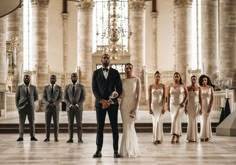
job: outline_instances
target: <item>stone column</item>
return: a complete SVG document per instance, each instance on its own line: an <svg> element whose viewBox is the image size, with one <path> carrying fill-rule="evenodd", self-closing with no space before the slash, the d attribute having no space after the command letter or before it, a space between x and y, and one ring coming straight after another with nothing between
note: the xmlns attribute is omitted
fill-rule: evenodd
<svg viewBox="0 0 236 165"><path fill-rule="evenodd" d="M201 52L204 69L204 74L207 74L211 79L212 80L216 79L217 75L217 73L219 70L217 63L218 57L217 37L218 33L218 1L216 0L201 0L201 6L199 6L201 13L201 39L199 44L201 44Z"/></svg>
<svg viewBox="0 0 236 165"><path fill-rule="evenodd" d="M78 4L78 18L77 29L78 27L77 34L77 63L79 74L79 82L85 86L86 94L86 98L85 103L84 105L86 109L93 107L91 85L92 81L92 31L93 26L92 22L93 18L92 17L93 9L93 5L94 5L92 0L81 0Z"/></svg>
<svg viewBox="0 0 236 165"><path fill-rule="evenodd" d="M154 73L158 68L157 62L158 62L157 46L157 21L158 11L156 9L156 0L152 0L152 14L151 12L152 20L152 36L153 48L153 52L151 56L148 57L154 60L151 60L151 62L150 66L151 70L150 71Z"/></svg>
<svg viewBox="0 0 236 165"><path fill-rule="evenodd" d="M63 73L62 83L62 87L64 90L64 88L69 82L70 78L70 74L68 72L68 15L69 15L67 11L67 0L63 0L63 11L61 15L62 15L63 23L63 71L64 75Z"/></svg>
<svg viewBox="0 0 236 165"><path fill-rule="evenodd" d="M187 70L191 68L192 45L192 34L191 29L192 31L192 25L191 21L192 17L192 0L174 0L174 27L175 33L174 31L175 38L175 42L174 44L175 48L176 62L176 66L175 70L181 74L184 83L185 81L186 83L186 76Z"/></svg>
<svg viewBox="0 0 236 165"><path fill-rule="evenodd" d="M17 37L18 35L18 44L16 60L17 61L16 63L17 81L16 83L18 84L22 82L23 80L23 5L20 9L19 7L16 12L17 12L17 20L18 32Z"/></svg>
<svg viewBox="0 0 236 165"><path fill-rule="evenodd" d="M219 33L219 38L220 44L219 42L220 52L220 77L223 78L232 78L233 80L233 87L236 88L236 1L234 0L219 0L219 29L220 35Z"/></svg>
<svg viewBox="0 0 236 165"><path fill-rule="evenodd" d="M32 10L32 30L31 28L32 33L31 34L32 38L31 42L32 52L30 60L30 71L33 71L35 78L32 80L35 80L35 85L37 85L39 93L42 93L43 91L44 86L49 83L48 68L48 57L47 59L48 53L48 10L49 0L31 0Z"/></svg>
<svg viewBox="0 0 236 165"><path fill-rule="evenodd" d="M8 77L11 81L12 85L12 87L11 91L15 93L18 82L18 78L17 77L19 73L17 70L17 65L21 65L23 63L18 63L17 59L20 59L18 58L19 40L19 35L23 36L19 32L20 26L18 16L18 10L20 11L21 9L21 7L15 11L7 16L7 42L9 43L10 47L10 49L8 49L8 62L9 60L8 67ZM22 43L21 44L22 46Z"/></svg>
<svg viewBox="0 0 236 165"><path fill-rule="evenodd" d="M145 19L144 14L144 8L145 4L144 0L130 0L129 3L129 10L130 26L132 30L132 35L130 38L129 44L130 62L133 64L134 68L134 74L141 78L142 81L143 79L144 59L145 46L144 41L145 41L144 32L145 32L144 23Z"/></svg>
<svg viewBox="0 0 236 165"><path fill-rule="evenodd" d="M1 110L5 109L5 101L6 83L7 68L6 64L7 60L6 51L6 17L2 17L1 19L0 17L0 113L1 111Z"/></svg>

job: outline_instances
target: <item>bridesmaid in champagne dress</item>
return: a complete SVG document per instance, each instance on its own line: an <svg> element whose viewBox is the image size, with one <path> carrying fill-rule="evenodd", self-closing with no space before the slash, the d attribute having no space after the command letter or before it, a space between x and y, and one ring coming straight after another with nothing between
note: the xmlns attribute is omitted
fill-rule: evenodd
<svg viewBox="0 0 236 165"><path fill-rule="evenodd" d="M198 138L198 132L197 121L197 117L200 112L201 115L202 103L201 94L201 90L199 86L197 84L197 78L194 74L191 78L191 85L187 87L188 91L188 100L186 101L185 112L188 116L188 121L187 136L187 140L190 142L196 142Z"/></svg>
<svg viewBox="0 0 236 165"><path fill-rule="evenodd" d="M120 107L122 120L123 124L123 134L121 142L120 151L121 156L126 157L137 157L141 154L140 153L138 145L138 139L136 134L135 127L136 111L137 113L140 97L141 88L140 79L137 77L133 76L132 71L133 73L133 65L129 63L128 62L125 66L125 68L126 78L122 80L123 88L121 103Z"/></svg>
<svg viewBox="0 0 236 165"><path fill-rule="evenodd" d="M177 72L175 72L174 75L174 83L171 83L168 89L168 95L167 99L168 109L170 111L171 115L171 122L172 120L171 127L171 133L172 137L171 142L172 144L177 143L179 143L179 139L182 134L182 115L184 110L184 106L186 102L188 94L185 86L182 82L182 80L180 74Z"/></svg>
<svg viewBox="0 0 236 165"><path fill-rule="evenodd" d="M202 75L199 79L199 83L201 87L202 95L202 114L200 118L201 123L201 127L200 136L201 141L207 141L212 138L211 120L211 116L210 113L212 109L213 101L213 94L214 96L213 88L214 86L212 85L209 77L205 75Z"/></svg>
<svg viewBox="0 0 236 165"><path fill-rule="evenodd" d="M165 112L164 108L165 102L165 88L164 84L160 83L160 74L157 70L154 76L155 82L149 86L149 91L148 89L149 97L149 113L152 114L153 128L153 144L160 144L163 140L163 115Z"/></svg>

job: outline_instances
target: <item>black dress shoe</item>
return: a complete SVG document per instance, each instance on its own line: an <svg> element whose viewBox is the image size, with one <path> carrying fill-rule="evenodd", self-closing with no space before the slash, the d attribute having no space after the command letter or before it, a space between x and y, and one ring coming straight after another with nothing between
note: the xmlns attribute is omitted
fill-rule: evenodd
<svg viewBox="0 0 236 165"><path fill-rule="evenodd" d="M49 138L47 138L43 141L45 142L49 142L50 141Z"/></svg>
<svg viewBox="0 0 236 165"><path fill-rule="evenodd" d="M101 158L102 156L101 151L96 151L96 152L93 156L93 158Z"/></svg>
<svg viewBox="0 0 236 165"><path fill-rule="evenodd" d="M67 143L73 143L73 141L74 140L71 139L67 140Z"/></svg>
<svg viewBox="0 0 236 165"><path fill-rule="evenodd" d="M114 152L114 158L121 158L121 156L118 152Z"/></svg>
<svg viewBox="0 0 236 165"><path fill-rule="evenodd" d="M31 141L38 141L35 137L31 137Z"/></svg>
<svg viewBox="0 0 236 165"><path fill-rule="evenodd" d="M19 141L23 141L23 138L20 137L16 140Z"/></svg>
<svg viewBox="0 0 236 165"><path fill-rule="evenodd" d="M59 140L58 139L54 139L55 142L59 142Z"/></svg>
<svg viewBox="0 0 236 165"><path fill-rule="evenodd" d="M78 143L83 143L83 141L84 140L80 139L79 138Z"/></svg>

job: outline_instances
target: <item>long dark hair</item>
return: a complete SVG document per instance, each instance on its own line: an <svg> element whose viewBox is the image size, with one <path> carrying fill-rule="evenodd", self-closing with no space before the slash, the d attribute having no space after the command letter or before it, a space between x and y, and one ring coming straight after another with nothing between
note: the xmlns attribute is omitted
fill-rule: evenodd
<svg viewBox="0 0 236 165"><path fill-rule="evenodd" d="M204 78L208 79L207 80L207 85L208 85L214 88L215 87L214 83L213 85L209 77L208 76L203 74L203 76L202 74L199 78L199 85L201 86L204 84L202 83Z"/></svg>
<svg viewBox="0 0 236 165"><path fill-rule="evenodd" d="M173 75L173 76L178 75L179 75L180 78L179 83L182 84L183 84L181 76L179 72L175 72Z"/></svg>

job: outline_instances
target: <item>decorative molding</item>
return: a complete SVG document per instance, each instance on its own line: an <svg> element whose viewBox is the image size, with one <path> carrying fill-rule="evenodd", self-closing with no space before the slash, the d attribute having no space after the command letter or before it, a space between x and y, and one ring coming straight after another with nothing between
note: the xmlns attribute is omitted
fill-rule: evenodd
<svg viewBox="0 0 236 165"><path fill-rule="evenodd" d="M92 1L86 0L82 0L78 2L77 8L80 10L88 11L92 11L92 10L94 6L94 2Z"/></svg>
<svg viewBox="0 0 236 165"><path fill-rule="evenodd" d="M145 9L145 1L143 0L130 0L129 3L129 9L134 10L140 10Z"/></svg>
<svg viewBox="0 0 236 165"><path fill-rule="evenodd" d="M44 7L48 7L49 3L49 0L31 0L31 5L34 6Z"/></svg>
<svg viewBox="0 0 236 165"><path fill-rule="evenodd" d="M177 7L181 7L186 6L184 7L188 6L192 6L193 2L193 0L174 0L174 6Z"/></svg>

